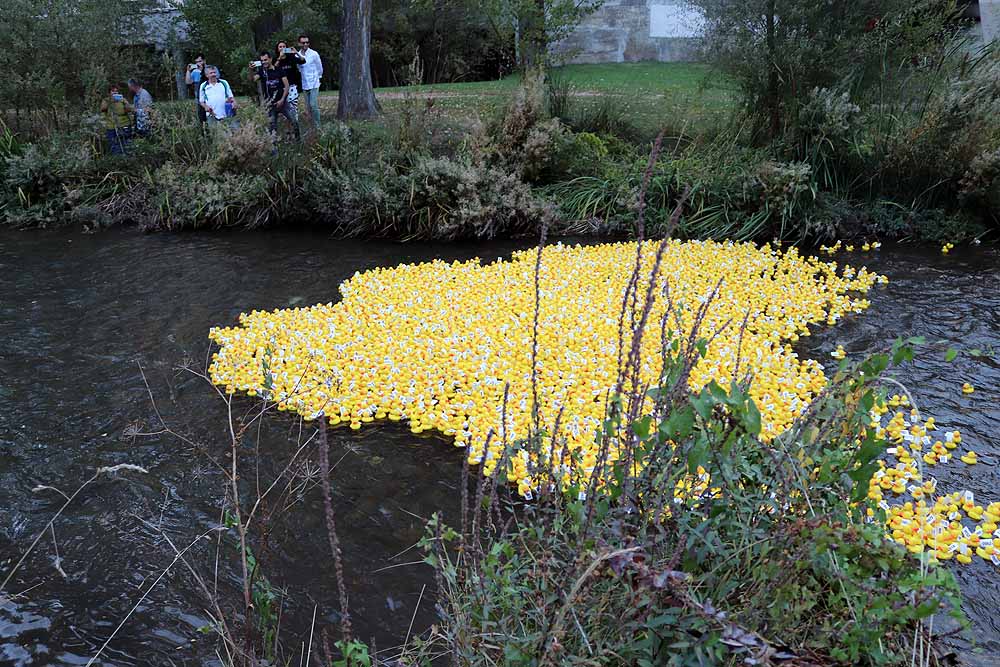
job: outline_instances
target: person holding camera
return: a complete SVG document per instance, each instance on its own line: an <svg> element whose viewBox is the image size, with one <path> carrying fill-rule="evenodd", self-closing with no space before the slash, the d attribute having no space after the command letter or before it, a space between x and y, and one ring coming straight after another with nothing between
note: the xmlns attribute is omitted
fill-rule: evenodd
<svg viewBox="0 0 1000 667"><path fill-rule="evenodd" d="M250 64L251 68L254 72L254 81L263 80L265 91L265 103L270 119L270 130L273 135L277 135L278 114L284 115L294 129L296 140L300 140L300 129L296 113L288 102L288 97L290 85L284 71L276 67L270 53L265 50L260 53L260 60Z"/></svg>
<svg viewBox="0 0 1000 667"><path fill-rule="evenodd" d="M134 108L120 92L119 87L115 84L111 84L108 95L102 99L100 107L104 120L106 134L111 154L116 155L124 154L126 146L131 134L131 120L129 114L133 112Z"/></svg>
<svg viewBox="0 0 1000 667"><path fill-rule="evenodd" d="M203 125L207 120L206 113L200 102L199 97L201 84L206 81L205 70L206 66L204 56L200 53L196 55L194 63L188 64L185 74L185 81L188 87L189 94L196 100L196 106L199 120Z"/></svg>
<svg viewBox="0 0 1000 667"><path fill-rule="evenodd" d="M207 118L208 125L213 126L223 122L231 123L230 119L235 116L236 102L228 82L219 77L218 67L209 64L204 70L206 81L202 82L199 90L198 101Z"/></svg>
<svg viewBox="0 0 1000 667"><path fill-rule="evenodd" d="M298 53L294 48L289 47L287 41L281 40L276 45L276 56L275 69L282 70L289 83L289 92L287 102L298 118L298 100L302 85L301 73L298 66L306 63L305 58Z"/></svg>
<svg viewBox="0 0 1000 667"><path fill-rule="evenodd" d="M307 104L315 127L318 133L320 126L319 91L321 79L323 74L323 66L322 61L318 53L310 48L310 39L307 35L303 34L298 37L299 54L306 61L299 65L302 83L302 92Z"/></svg>

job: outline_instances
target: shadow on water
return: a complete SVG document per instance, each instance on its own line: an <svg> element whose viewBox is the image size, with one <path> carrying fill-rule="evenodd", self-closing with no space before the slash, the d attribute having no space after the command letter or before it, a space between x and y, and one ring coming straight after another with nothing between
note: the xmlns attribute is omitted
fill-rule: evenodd
<svg viewBox="0 0 1000 667"><path fill-rule="evenodd" d="M44 539L8 588L25 595L0 601L0 665L84 665L174 557L161 532L182 546L219 523L225 479L209 459L225 460L228 444L226 408L205 381L177 369L185 360L204 368L210 326L233 324L241 311L334 301L339 283L361 269L432 259L495 258L527 244L510 242L452 245L344 242L301 233L154 235L117 231L91 236L61 233L0 233L0 562L17 558L64 500L54 491L30 491L43 483L71 492L99 466L130 462L150 472L100 479L75 501L55 525L64 578L56 569L51 535ZM331 430L334 495L357 636L385 648L402 642L423 587L433 588L433 578L414 548L426 517L437 510L453 518L458 508L461 459L444 438L415 436L399 424L379 423L358 431ZM800 352L823 359L840 342L853 354L880 348L900 334L919 334L960 347L1000 348L1000 277L997 251L983 249L944 257L922 250L885 248L877 254L843 258L887 274L893 282L873 295L871 311L807 339ZM314 468L297 469L292 490L261 511L266 518L255 545L271 583L286 591L281 632L290 645L307 640L314 607L319 628L336 626L337 597ZM969 488L984 499L998 500L1000 364L963 357L949 365L937 354L920 356L903 377L922 408L946 428L958 427L985 462L974 469L953 465L935 469L944 487ZM205 602L188 572L176 566L136 610L103 655L106 665L211 665L215 642L198 629L206 624ZM990 655L1000 652L1000 572L979 561L957 570L977 634ZM259 441L259 479L269 481L286 465L298 436L298 421L279 417L266 422ZM239 609L239 574L234 541L227 536L219 548L218 584L224 609ZM158 423L137 364L140 360L164 418L198 446L168 436L133 437L132 430L154 430ZM192 562L211 579L215 568L216 542L208 540L192 549ZM435 621L430 597L425 593L413 627L418 632ZM243 483L251 492L258 472L245 468ZM958 387L967 379L979 388L970 398Z"/></svg>

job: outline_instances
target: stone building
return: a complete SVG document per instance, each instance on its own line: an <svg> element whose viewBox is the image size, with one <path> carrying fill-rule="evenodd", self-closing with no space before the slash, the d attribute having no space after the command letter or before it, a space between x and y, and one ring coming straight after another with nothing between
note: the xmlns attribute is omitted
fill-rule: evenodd
<svg viewBox="0 0 1000 667"><path fill-rule="evenodd" d="M571 63L597 63L651 61L687 61L695 59L703 18L684 0L606 0L600 8L581 22L577 29L553 49Z"/></svg>
<svg viewBox="0 0 1000 667"><path fill-rule="evenodd" d="M684 0L606 0L597 11L585 19L571 35L554 47L554 51L572 63L602 63L648 61L689 61L697 58L698 39L703 23L701 15ZM1000 0L981 0L969 4L968 15L976 21L973 31L985 41L992 41L1000 37Z"/></svg>

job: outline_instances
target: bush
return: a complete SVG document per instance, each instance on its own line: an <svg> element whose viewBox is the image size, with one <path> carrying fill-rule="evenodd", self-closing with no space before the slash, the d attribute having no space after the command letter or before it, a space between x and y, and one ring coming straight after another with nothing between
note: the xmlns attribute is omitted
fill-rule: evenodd
<svg viewBox="0 0 1000 667"><path fill-rule="evenodd" d="M535 233L550 220L551 212L548 206L536 199L528 186L515 175L468 161L441 158L419 157L411 170L399 173L391 165L379 164L364 169L316 168L305 176L302 205L318 214L318 222L331 226L338 235L450 240L462 238L491 238Z"/></svg>
<svg viewBox="0 0 1000 667"><path fill-rule="evenodd" d="M769 444L759 440L760 415L743 386L709 386L692 396L685 381L703 343L665 343L676 356L667 365L662 385L649 393L655 404L646 415L630 421L620 414L639 399L633 392L611 403L606 423L596 437L617 452L618 463L599 462L594 474L608 481L602 489L580 482L563 491L552 488L530 503L506 509L495 506L504 484L503 465L498 468L499 482L482 482L457 531L432 518L422 545L438 579L441 613L440 639L462 665L618 664L640 665L795 664L908 665L930 653L924 620L938 612L962 619L955 580L946 568L928 568L886 537L882 526L865 518L880 513L865 500L875 458L885 447L864 434L868 408L881 393L876 378L886 367L888 355L877 355L857 368L845 370L787 434ZM557 477L568 469L581 474L578 461L563 460ZM545 451L536 451L540 477L546 480Z"/></svg>
<svg viewBox="0 0 1000 667"><path fill-rule="evenodd" d="M425 238L447 239L468 238L492 239L498 236L517 236L537 233L542 225L550 222L551 212L549 207L535 199L529 187L514 174L497 169L444 158L426 158L417 162L409 178L412 184L411 215L411 229L413 234Z"/></svg>
<svg viewBox="0 0 1000 667"><path fill-rule="evenodd" d="M148 185L148 219L142 222L145 229L171 230L231 227L257 227L269 221L271 214L268 180L262 175L216 173L205 167L190 167L168 163L151 175Z"/></svg>
<svg viewBox="0 0 1000 667"><path fill-rule="evenodd" d="M250 175L259 174L267 168L274 148L273 140L266 128L252 121L242 123L240 127L228 133L216 133L212 141L212 156L209 163L211 169L221 174L243 174Z"/></svg>

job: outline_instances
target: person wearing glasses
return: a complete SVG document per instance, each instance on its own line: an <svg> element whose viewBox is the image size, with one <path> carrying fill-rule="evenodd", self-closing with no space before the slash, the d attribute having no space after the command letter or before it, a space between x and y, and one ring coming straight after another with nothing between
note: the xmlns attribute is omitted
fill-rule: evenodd
<svg viewBox="0 0 1000 667"><path fill-rule="evenodd" d="M322 61L318 53L310 48L310 40L308 36L303 34L298 37L299 54L305 61L298 66L300 72L302 85L301 96L305 98L306 106L309 110L314 126L318 132L320 127L319 91L323 70Z"/></svg>

